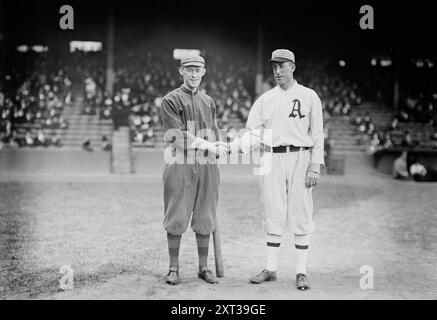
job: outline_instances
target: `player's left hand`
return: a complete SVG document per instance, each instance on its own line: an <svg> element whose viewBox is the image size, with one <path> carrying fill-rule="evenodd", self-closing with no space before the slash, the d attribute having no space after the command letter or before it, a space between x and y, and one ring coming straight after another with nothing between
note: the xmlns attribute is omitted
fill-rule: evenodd
<svg viewBox="0 0 437 320"><path fill-rule="evenodd" d="M307 170L306 179L306 187L308 188L316 186L318 182L319 178L319 173L309 170Z"/></svg>

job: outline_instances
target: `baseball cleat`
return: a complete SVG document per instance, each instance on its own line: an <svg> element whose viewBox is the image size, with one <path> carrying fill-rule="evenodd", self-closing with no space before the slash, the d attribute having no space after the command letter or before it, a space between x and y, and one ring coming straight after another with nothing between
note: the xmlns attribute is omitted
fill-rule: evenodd
<svg viewBox="0 0 437 320"><path fill-rule="evenodd" d="M310 283L308 278L306 274L300 273L296 275L296 283L297 289L302 290L306 290L310 289Z"/></svg>
<svg viewBox="0 0 437 320"><path fill-rule="evenodd" d="M206 268L203 268L199 270L198 275L199 278L202 279L208 283L213 284L219 283L218 282L217 278L213 275L212 271Z"/></svg>
<svg viewBox="0 0 437 320"><path fill-rule="evenodd" d="M170 285L175 285L180 284L181 280L180 279L178 270L172 269L170 269L165 279L166 283Z"/></svg>
<svg viewBox="0 0 437 320"><path fill-rule="evenodd" d="M266 281L276 281L277 279L277 275L276 271L270 271L266 269L265 269L260 273L258 274L253 276L249 279L251 283L259 284Z"/></svg>

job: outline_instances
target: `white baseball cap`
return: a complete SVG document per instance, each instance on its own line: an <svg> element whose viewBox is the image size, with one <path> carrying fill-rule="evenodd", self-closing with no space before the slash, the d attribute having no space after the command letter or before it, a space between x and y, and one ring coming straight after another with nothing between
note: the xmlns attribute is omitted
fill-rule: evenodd
<svg viewBox="0 0 437 320"><path fill-rule="evenodd" d="M290 61L294 63L295 63L295 58L294 53L287 49L278 49L273 51L271 57L270 62L286 62Z"/></svg>

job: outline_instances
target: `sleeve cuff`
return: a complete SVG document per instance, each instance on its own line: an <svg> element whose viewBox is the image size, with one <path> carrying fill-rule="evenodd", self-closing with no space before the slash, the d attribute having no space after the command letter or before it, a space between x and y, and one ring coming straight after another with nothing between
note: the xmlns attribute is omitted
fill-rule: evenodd
<svg viewBox="0 0 437 320"><path fill-rule="evenodd" d="M320 173L320 168L321 164L313 162L311 162L308 168L309 171L314 171L312 172Z"/></svg>
<svg viewBox="0 0 437 320"><path fill-rule="evenodd" d="M311 156L311 161L309 162L313 163L318 164L322 166L326 165L325 164L323 154L322 155L318 155L313 153Z"/></svg>
<svg viewBox="0 0 437 320"><path fill-rule="evenodd" d="M230 152L233 153L238 153L239 151L239 140L237 137L235 140L230 143L229 144Z"/></svg>

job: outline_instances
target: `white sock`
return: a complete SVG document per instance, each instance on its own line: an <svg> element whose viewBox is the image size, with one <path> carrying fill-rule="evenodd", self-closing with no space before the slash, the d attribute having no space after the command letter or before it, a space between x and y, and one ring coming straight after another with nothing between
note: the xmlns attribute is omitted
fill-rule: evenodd
<svg viewBox="0 0 437 320"><path fill-rule="evenodd" d="M277 235L267 235L267 265L266 269L270 271L276 271L277 269L278 263L279 249L281 241L281 236Z"/></svg>
<svg viewBox="0 0 437 320"><path fill-rule="evenodd" d="M295 235L295 244L297 255L297 257L296 274L301 273L305 274L307 273L306 269L307 259L309 247L310 239L310 235L308 234L306 235Z"/></svg>

